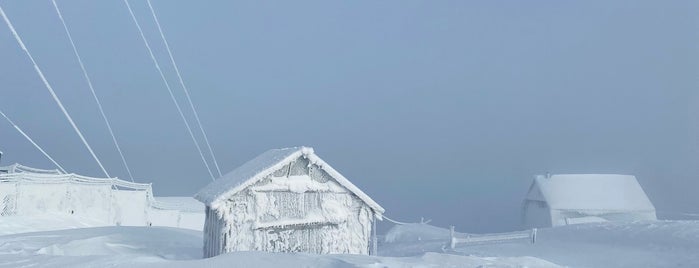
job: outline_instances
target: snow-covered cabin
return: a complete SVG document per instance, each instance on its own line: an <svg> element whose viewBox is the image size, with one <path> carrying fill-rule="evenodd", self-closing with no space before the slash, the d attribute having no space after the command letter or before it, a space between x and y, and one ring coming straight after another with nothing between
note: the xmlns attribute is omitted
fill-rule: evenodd
<svg viewBox="0 0 699 268"><path fill-rule="evenodd" d="M536 176L523 203L523 220L526 227L547 227L590 222L611 221L657 220L655 208L643 190L634 176L628 175L598 174L561 174L563 175Z"/></svg>
<svg viewBox="0 0 699 268"><path fill-rule="evenodd" d="M206 217L204 229L204 257L212 257L226 252L239 251L302 252L322 254L346 253L351 254L368 254L373 226L376 219L381 220L384 209L368 196L315 154L312 148L306 147L269 150L211 183L195 195L196 199L204 203L206 207Z"/></svg>

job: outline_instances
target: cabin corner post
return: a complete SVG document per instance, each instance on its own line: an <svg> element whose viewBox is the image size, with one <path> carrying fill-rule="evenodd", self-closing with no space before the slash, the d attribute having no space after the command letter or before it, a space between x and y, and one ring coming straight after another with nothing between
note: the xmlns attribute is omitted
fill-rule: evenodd
<svg viewBox="0 0 699 268"><path fill-rule="evenodd" d="M374 256L378 255L378 250L377 231L377 226L376 215L374 212L372 219L373 224L372 225L372 251L370 255L374 255Z"/></svg>

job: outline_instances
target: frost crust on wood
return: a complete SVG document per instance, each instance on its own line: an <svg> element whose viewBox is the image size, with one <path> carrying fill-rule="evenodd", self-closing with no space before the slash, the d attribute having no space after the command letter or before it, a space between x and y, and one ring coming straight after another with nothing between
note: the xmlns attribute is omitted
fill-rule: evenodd
<svg viewBox="0 0 699 268"><path fill-rule="evenodd" d="M212 257L226 252L240 251L301 252L321 254L369 254L373 218L383 213L383 209L346 179L315 155L311 148L302 147L268 151L223 177L229 176L229 181L216 181L204 189L195 197L206 204L206 218L204 230L204 257ZM247 174L248 178L238 178L229 174ZM262 175L243 170L251 168ZM216 188L226 185L231 188L226 189Z"/></svg>

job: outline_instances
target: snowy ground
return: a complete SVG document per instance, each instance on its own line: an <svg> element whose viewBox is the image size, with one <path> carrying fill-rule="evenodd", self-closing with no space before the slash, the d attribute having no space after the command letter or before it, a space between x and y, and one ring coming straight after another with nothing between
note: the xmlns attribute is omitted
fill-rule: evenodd
<svg viewBox="0 0 699 268"><path fill-rule="evenodd" d="M513 243L485 244L458 247L448 253L472 256L483 256L499 258L513 256L528 256L549 261L562 266L575 267L699 267L699 221L654 221L652 222L617 223L597 223L574 225L553 228L539 229L536 244L531 244L524 240ZM443 242L449 235L447 230L430 226L404 225L391 230L387 236L393 236L394 243L384 243L382 255L399 256L406 256L418 254L422 252L440 251L444 246Z"/></svg>
<svg viewBox="0 0 699 268"><path fill-rule="evenodd" d="M4 216L0 217L0 237L3 235L32 232L80 228L86 228L106 225L106 222L77 216L66 217L63 215L59 215L48 213L29 217L19 216Z"/></svg>
<svg viewBox="0 0 699 268"><path fill-rule="evenodd" d="M452 251L444 247L449 236L448 230L427 225L418 224L398 226L385 235L391 243L383 241L379 246L380 256L287 254L279 254L256 252L242 252L227 254L207 259L201 259L201 232L167 227L101 227L85 228L89 222L74 219L70 220L54 217L24 218L0 217L0 228L6 235L0 235L0 267L168 267L219 267L233 265L237 267L277 267L281 265L289 267L699 267L699 221L665 221L626 223L604 223L569 226L539 230L536 245L523 240L508 243L473 245L460 245ZM38 232L7 234L9 229L28 231L35 227ZM72 228L76 229L45 231L51 229L48 225L52 225L53 229Z"/></svg>
<svg viewBox="0 0 699 268"><path fill-rule="evenodd" d="M476 247L466 250L469 254L501 256L524 254L541 258L557 263L573 267L699 267L699 222L648 222L629 224L620 224L610 223L577 225L540 230L538 243L528 248L515 245L483 246Z"/></svg>
<svg viewBox="0 0 699 268"><path fill-rule="evenodd" d="M236 267L278 267L282 265L288 267L560 267L550 263L533 257L511 257L487 258L472 256L463 256L440 253L425 253L410 257L377 257L357 255L321 255L299 254L280 254L257 252L242 252L227 254L207 259L201 259L201 233L189 230L163 227L99 227L90 228L39 232L0 236L0 267L168 267L221 267L234 265Z"/></svg>

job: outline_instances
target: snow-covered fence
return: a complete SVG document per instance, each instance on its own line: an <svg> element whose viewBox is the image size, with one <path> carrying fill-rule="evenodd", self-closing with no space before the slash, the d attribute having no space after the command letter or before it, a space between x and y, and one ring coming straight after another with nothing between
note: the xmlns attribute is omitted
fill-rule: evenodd
<svg viewBox="0 0 699 268"><path fill-rule="evenodd" d="M72 174L58 174L42 172L36 172L25 169L15 173L0 174L0 216L31 215L46 213L73 215L95 219L110 224L144 225L147 220L146 209L153 198L151 185L128 182L113 178L93 178Z"/></svg>
<svg viewBox="0 0 699 268"><path fill-rule="evenodd" d="M45 169L41 169L29 167L18 164L13 164L13 165L2 167L0 167L0 172L9 173L14 173L27 172L31 173L48 174L62 174L59 170L55 169L49 170Z"/></svg>
<svg viewBox="0 0 699 268"><path fill-rule="evenodd" d="M483 235L469 234L464 237L457 237L455 234L454 226L450 226L450 237L449 248L454 249L457 245L461 244L470 245L480 244L499 243L504 243L520 241L528 241L533 244L536 243L537 235L537 229L535 228L530 230L517 232L500 233L494 234L481 234Z"/></svg>
<svg viewBox="0 0 699 268"><path fill-rule="evenodd" d="M147 226L151 225L177 227L202 230L203 226L203 209L198 209L175 202L164 202L156 200L153 195L151 183L137 183L121 180L117 178L95 178L72 174L63 174L54 170L44 170L26 167L16 164L8 167L0 167L5 173L0 173L0 216L31 215L50 213L58 215L77 216L94 219L109 225Z"/></svg>

